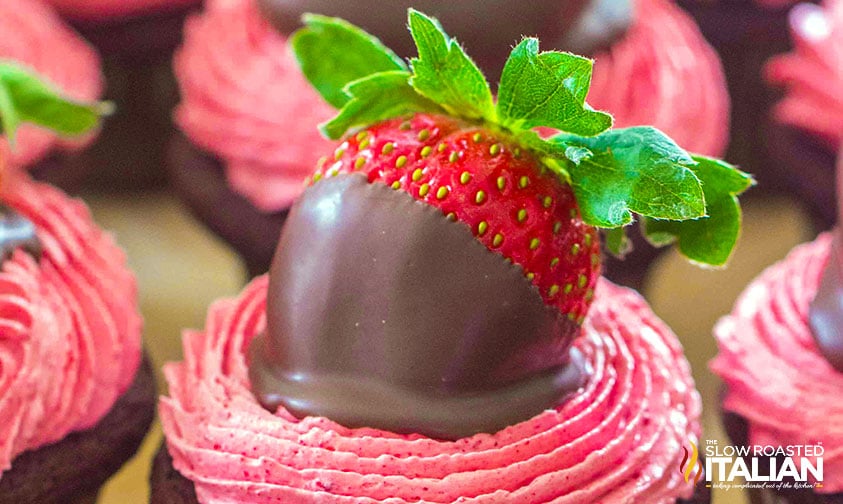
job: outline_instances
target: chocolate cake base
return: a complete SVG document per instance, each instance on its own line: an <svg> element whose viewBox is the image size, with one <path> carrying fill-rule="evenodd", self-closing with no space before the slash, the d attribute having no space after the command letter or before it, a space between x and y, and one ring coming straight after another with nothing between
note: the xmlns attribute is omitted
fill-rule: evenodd
<svg viewBox="0 0 843 504"><path fill-rule="evenodd" d="M57 187L69 195L77 196L84 187L85 183L91 172L91 167L84 164L77 159L78 153L70 152L56 152L29 168L30 175L35 179Z"/></svg>
<svg viewBox="0 0 843 504"><path fill-rule="evenodd" d="M134 455L145 436L154 416L157 396L151 361L145 356L132 385L116 402L112 408L98 424L89 430L72 433L59 442L20 455L14 459L11 469L0 475L0 504L38 504L95 503L99 488Z"/></svg>
<svg viewBox="0 0 843 504"><path fill-rule="evenodd" d="M267 214L259 210L244 197L232 190L226 179L223 166L219 160L195 147L183 134L177 133L172 137L168 157L168 166L172 185L182 200L198 220L232 247L243 259L251 278L268 272L288 211Z"/></svg>
<svg viewBox="0 0 843 504"><path fill-rule="evenodd" d="M826 143L807 132L795 128L770 121L765 130L767 149L771 158L777 160L769 167L776 172L776 177L784 183L788 189L789 194L797 198L810 215L817 232L825 231L831 229L837 220L836 171L836 154Z"/></svg>
<svg viewBox="0 0 843 504"><path fill-rule="evenodd" d="M604 249L602 261L602 275L617 284L632 288L641 292L652 263L670 247L662 247L658 248L648 243L644 237L639 224L635 223L627 228L627 234L633 249L622 259L616 257Z"/></svg>
<svg viewBox="0 0 843 504"><path fill-rule="evenodd" d="M763 78L763 67L771 56L787 52L791 47L788 24L788 6L773 9L761 7L755 0L723 0L712 2L700 0L678 0L679 4L694 17L705 37L718 53L724 68L731 100L731 130L729 147L725 159L754 175L759 184L755 193L762 192L773 193L786 192L788 188L777 176L776 171L769 168L774 165L766 154L763 127L772 105L779 99L780 92L768 85Z"/></svg>
<svg viewBox="0 0 843 504"><path fill-rule="evenodd" d="M172 465L172 459L164 440L154 458L150 476L150 504L189 504L198 503L193 482L180 474Z"/></svg>
<svg viewBox="0 0 843 504"><path fill-rule="evenodd" d="M193 482L183 476L173 468L172 459L166 447L166 442L163 442L154 460L150 476L151 493L150 498L150 504L198 504ZM694 495L689 499L683 499L677 500L677 504L710 504L711 500L710 488L706 488L704 479L697 484Z"/></svg>
<svg viewBox="0 0 843 504"><path fill-rule="evenodd" d="M827 494L819 494L810 489L782 489L777 491L773 489L745 489L751 504L843 504L843 493ZM738 414L722 410L722 419L725 430L734 445L741 446L748 445L748 422ZM779 464L783 463L780 459Z"/></svg>
<svg viewBox="0 0 843 504"><path fill-rule="evenodd" d="M165 156L168 141L174 130L171 114L178 101L178 89L172 70L172 54L181 42L183 25L186 17L198 7L192 5L160 13L106 21L68 20L72 26L98 50L102 57L106 89L104 98L115 103L115 113L104 120L103 127L96 141L74 158L74 163L86 167L88 171L84 184L86 189L103 192L143 190L162 187L166 184Z"/></svg>

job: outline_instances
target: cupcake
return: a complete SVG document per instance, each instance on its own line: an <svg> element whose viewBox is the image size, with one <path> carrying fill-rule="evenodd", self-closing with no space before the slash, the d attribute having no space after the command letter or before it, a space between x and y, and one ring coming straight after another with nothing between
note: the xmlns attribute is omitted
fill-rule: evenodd
<svg viewBox="0 0 843 504"><path fill-rule="evenodd" d="M99 57L95 50L59 18L50 7L38 0L33 0L19 3L9 2L0 3L0 31L5 35L0 42L0 59L14 62L38 73L54 87L70 98L85 102L89 102L100 98L103 88ZM17 132L16 149L10 149L6 138L0 138L0 154L11 166L30 170L34 176L67 189L76 189L89 170L79 159L78 150L89 146L95 134L69 140L48 129L32 124L24 124Z"/></svg>
<svg viewBox="0 0 843 504"><path fill-rule="evenodd" d="M268 271L282 223L293 200L304 188L300 181L312 171L327 143L315 134L315 125L330 118L330 107L302 82L285 37L300 24L301 13L308 11L347 17L398 48L399 56L412 57L412 40L400 29L407 3L341 2L297 2L262 0L209 1L204 12L187 22L185 41L174 63L183 97L175 116L183 135L174 141L170 167L179 193L197 217L237 250L253 276ZM439 15L445 28L453 29L487 74L496 76L505 63L500 50L517 42L522 33L538 33L545 44L595 55L596 61L590 101L613 113L618 126L653 124L675 137L684 148L707 155L722 155L728 133L728 98L718 60L689 18L669 1L637 0L633 2L542 2L528 10L503 1L493 7L470 2L444 6L439 2L413 3ZM614 278L625 283L639 283L651 255L645 246L622 268L608 266ZM705 108L706 114L683 112ZM244 221L254 224L248 228L237 224ZM283 137L273 133L278 129L285 131Z"/></svg>
<svg viewBox="0 0 843 504"><path fill-rule="evenodd" d="M777 160L778 177L785 182L790 191L807 207L818 230L826 230L834 226L836 203L834 189L834 166L839 146L843 144L843 78L840 63L843 52L843 2L831 0L820 5L800 4L794 7L790 15L791 32L795 47L791 53L777 56L766 66L766 77L770 83L785 90L785 97L775 105L766 133L768 141L767 146L773 158Z"/></svg>
<svg viewBox="0 0 843 504"><path fill-rule="evenodd" d="M726 430L734 443L741 446L821 446L820 459L809 457L807 461L814 467L821 463L819 480L805 468L805 479L784 478L793 488L777 488L772 484L751 490L751 495L762 502L820 504L843 503L843 441L838 428L839 408L834 400L843 392L843 327L841 287L841 243L840 228L822 234L812 242L798 246L783 260L764 271L740 296L731 314L723 318L715 328L719 351L710 368L725 381L722 405ZM843 196L843 162L838 167L838 197ZM768 457L759 457L758 465L765 469L769 468ZM783 455L776 455L776 467L783 467L785 462ZM795 456L797 471L805 463ZM774 477L770 481L778 483L783 479Z"/></svg>
<svg viewBox="0 0 843 504"><path fill-rule="evenodd" d="M340 139L290 209L269 274L257 277L238 297L213 304L204 330L184 333L185 361L164 367L170 393L158 405L166 440L152 468L152 502L506 502L646 503L709 502L699 466L683 458L700 439L700 399L677 339L636 293L600 278L600 239L596 226L609 228L610 249L623 248L623 228L637 211L654 218L646 228L655 242L678 238L681 251L699 261L718 263L733 248L739 211L735 197L751 183L750 177L713 158L693 157L653 127L611 130L611 117L586 105L592 61L564 52L539 52L537 39L525 38L513 49L503 71L496 100L480 71L433 18L411 9L408 22L420 53L411 66L361 29L336 18L310 16L292 45L307 77L328 102L338 104L340 112L321 127L329 138ZM560 133L543 139L532 129L552 128Z"/></svg>
<svg viewBox="0 0 843 504"><path fill-rule="evenodd" d="M152 368L141 352L141 319L138 313L135 278L126 268L124 255L109 235L97 228L83 203L69 198L52 186L32 181L23 170L13 169L3 175L0 190L0 292L0 429L0 503L94 502L100 486L135 453L154 416L155 392ZM10 85L5 88L12 107L2 109L2 121L14 148L16 136L15 116L44 125L61 125L58 131L69 131L69 125L96 125L96 107L66 102L34 80L34 76L9 63L1 63L0 70Z"/></svg>
<svg viewBox="0 0 843 504"><path fill-rule="evenodd" d="M839 295L839 237L824 233L813 242L796 248L781 262L769 268L744 291L731 314L720 321L715 329L720 351L710 367L723 379L725 386L723 403L725 427L734 444L756 446L823 446L823 480L819 481L810 476L800 489L792 479L793 489L776 489L773 485L751 489L751 494L762 502L801 503L843 503L843 457L840 450L843 440L834 428L839 409L833 399L843 394L843 357L840 353L840 314L824 314L823 302ZM828 323L833 335L824 344L822 326ZM765 456L758 464L764 469L770 466ZM779 468L785 464L781 456L777 462ZM816 467L818 461L812 457L808 461Z"/></svg>
<svg viewBox="0 0 843 504"><path fill-rule="evenodd" d="M201 0L46 0L99 51L103 59L108 99L116 104L116 113L105 125L99 140L87 153L83 163L93 168L87 183L89 188L103 190L134 190L156 188L164 185L166 181L164 162L167 141L172 133L171 112L177 101L177 90L171 70L172 51L181 42L181 30L186 15L199 4Z"/></svg>

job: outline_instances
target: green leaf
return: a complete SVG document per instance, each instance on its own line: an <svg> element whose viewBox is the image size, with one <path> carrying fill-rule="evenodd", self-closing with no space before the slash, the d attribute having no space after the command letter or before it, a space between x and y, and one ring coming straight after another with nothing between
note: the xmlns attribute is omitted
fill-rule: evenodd
<svg viewBox="0 0 843 504"><path fill-rule="evenodd" d="M619 258L625 257L628 253L632 251L632 245L626 234L625 228L621 227L606 230L605 235L605 242L606 248L610 253Z"/></svg>
<svg viewBox="0 0 843 504"><path fill-rule="evenodd" d="M700 183L692 168L696 161L664 134L652 127L635 127L608 131L594 137L583 137L566 134L557 135L548 140L549 144L569 158L569 170L572 186L585 222L599 227L613 228L632 223L632 213L661 219L680 220L699 218L705 216L705 200ZM587 149L592 155L587 155L582 149Z"/></svg>
<svg viewBox="0 0 843 504"><path fill-rule="evenodd" d="M0 123L10 142L14 143L16 130L21 123L28 122L51 129L64 136L78 136L98 127L101 116L111 113L111 105L107 103L94 103L88 104L75 102L61 96L60 92L45 84L39 76L15 63L7 62L0 62Z"/></svg>
<svg viewBox="0 0 843 504"><path fill-rule="evenodd" d="M305 25L291 36L290 43L305 76L326 101L337 108L341 108L350 99L343 90L349 83L378 72L401 70L409 70L403 60L373 36L361 29L341 19L311 14L306 14L303 18Z"/></svg>
<svg viewBox="0 0 843 504"><path fill-rule="evenodd" d="M437 103L452 115L473 119L484 119L493 121L495 112L492 94L488 83L480 70L466 54L456 40L449 37L437 21L413 9L409 9L409 26L418 50L418 58L411 60L413 75L411 83L418 93Z"/></svg>
<svg viewBox="0 0 843 504"><path fill-rule="evenodd" d="M350 99L335 118L320 126L321 131L331 139L339 139L351 128L375 123L387 119L422 111L442 113L441 108L417 93L409 84L410 73L406 71L392 71L379 73L354 81L346 86L345 90Z"/></svg>
<svg viewBox="0 0 843 504"><path fill-rule="evenodd" d="M517 130L544 126L583 136L593 136L611 128L613 118L608 114L592 110L585 102L591 79L593 62L586 58L563 52L539 52L538 39L525 37L512 51L504 67L498 92L497 113L504 126Z"/></svg>
<svg viewBox="0 0 843 504"><path fill-rule="evenodd" d="M708 217L702 219L683 222L675 222L652 219L647 219L643 222L646 239L655 245L662 246L678 240L678 250L692 261L715 266L721 266L726 264L738 239L741 222L741 211L737 196L755 183L751 176L722 161L700 156L694 156L697 163L692 169L701 182L705 197Z"/></svg>

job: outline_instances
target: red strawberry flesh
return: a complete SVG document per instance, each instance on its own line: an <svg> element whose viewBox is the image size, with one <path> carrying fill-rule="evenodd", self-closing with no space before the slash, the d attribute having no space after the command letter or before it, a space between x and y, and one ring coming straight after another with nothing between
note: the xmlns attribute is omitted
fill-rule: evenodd
<svg viewBox="0 0 843 504"><path fill-rule="evenodd" d="M570 318L581 323L587 311L600 272L599 241L596 229L582 222L572 189L544 170L539 160L503 134L441 115L417 114L413 117L387 120L346 138L331 156L324 158L310 183L338 174L365 173L370 183L382 183L407 193L416 199L440 209L446 217L468 226L476 238L488 248L520 266L547 304L555 306Z"/></svg>

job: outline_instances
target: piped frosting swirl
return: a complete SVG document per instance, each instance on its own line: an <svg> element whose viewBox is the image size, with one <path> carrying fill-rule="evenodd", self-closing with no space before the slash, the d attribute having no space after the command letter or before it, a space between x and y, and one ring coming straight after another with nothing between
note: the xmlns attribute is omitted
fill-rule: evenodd
<svg viewBox="0 0 843 504"><path fill-rule="evenodd" d="M34 224L43 250L40 262L23 250L16 251L0 270L0 419L0 474L10 467L18 454L59 440L71 432L90 428L100 420L129 386L139 365L141 320L137 310L136 284L133 275L125 268L125 256L109 236L93 224L88 210L82 203L68 198L56 189L29 181L22 175L12 175L4 184L0 199Z"/></svg>
<svg viewBox="0 0 843 504"><path fill-rule="evenodd" d="M834 493L843 491L843 433L830 427L842 425L843 413L839 398L843 392L843 374L836 371L819 350L808 324L809 307L817 292L821 276L829 258L832 236L825 233L813 242L796 248L781 262L769 268L743 292L730 315L722 319L714 329L720 350L710 368L725 381L728 390L722 406L746 419L749 425L749 443L757 445L800 445L821 443L824 448L824 479L822 487L814 490L820 493Z"/></svg>
<svg viewBox="0 0 843 504"><path fill-rule="evenodd" d="M184 44L175 56L174 65L183 99L175 112L176 122L193 142L216 155L224 162L229 183L238 192L246 196L259 209L270 213L287 207L303 191L303 179L312 173L321 152L328 152L330 143L321 136L316 126L333 116L333 109L318 96L301 74L292 52L287 46L286 38L277 32L261 17L253 0L233 0L225 2L208 2L204 12L189 19L185 27Z"/></svg>
<svg viewBox="0 0 843 504"><path fill-rule="evenodd" d="M700 396L695 389L688 365L674 336L636 293L602 281L581 336L574 344L583 355L592 373L583 389L562 405L493 434L479 434L454 441L440 441L418 435L403 435L369 428L349 429L321 416L298 419L282 408L273 413L263 408L251 392L246 351L252 338L266 329L267 277L258 277L238 298L219 301L210 308L205 330L184 332L184 362L170 364L164 368L171 394L161 400L159 410L175 468L194 482L200 502L371 502L609 503L618 502L666 503L694 492L678 471L683 445L699 439Z"/></svg>

